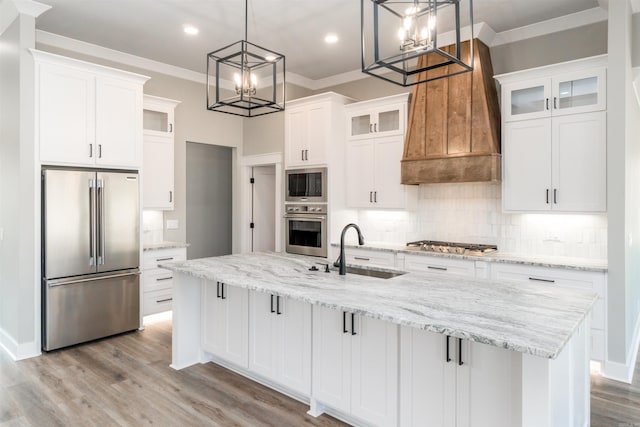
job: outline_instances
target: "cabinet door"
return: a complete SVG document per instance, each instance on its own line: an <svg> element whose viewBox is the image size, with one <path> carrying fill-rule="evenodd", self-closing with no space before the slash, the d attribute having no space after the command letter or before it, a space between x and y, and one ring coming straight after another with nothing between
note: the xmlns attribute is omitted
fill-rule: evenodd
<svg viewBox="0 0 640 427"><path fill-rule="evenodd" d="M373 207L374 203L373 193L374 189L374 177L376 172L374 169L375 160L374 143L370 138L366 140L349 141L347 145L346 174L347 182L347 206L354 208L369 208Z"/></svg>
<svg viewBox="0 0 640 427"><path fill-rule="evenodd" d="M249 369L258 374L275 381L277 380L277 341L279 332L276 325L275 302L275 297L271 294L261 292L251 291L249 297Z"/></svg>
<svg viewBox="0 0 640 427"><path fill-rule="evenodd" d="M517 375L513 375L512 371L517 368L516 363L518 354L511 351L480 343L463 341L462 366L456 358L456 409L457 427L508 427L520 424L517 418L518 414L511 411L517 403L518 380ZM460 340L455 339L457 346Z"/></svg>
<svg viewBox="0 0 640 427"><path fill-rule="evenodd" d="M360 316L355 316L351 334L352 342L352 357L351 361L352 379L351 413L355 416L376 425L393 426L398 425L398 325L386 321Z"/></svg>
<svg viewBox="0 0 640 427"><path fill-rule="evenodd" d="M329 114L329 107L325 105L310 106L307 112L307 132L308 150L305 154L305 164L310 165L319 165L326 164L327 160L326 152L329 144L328 135L330 130L331 118Z"/></svg>
<svg viewBox="0 0 640 427"><path fill-rule="evenodd" d="M504 120L508 122L513 121L523 120L547 117L551 116L551 80L547 78L532 80L510 84L503 87L503 104L502 108L503 112Z"/></svg>
<svg viewBox="0 0 640 427"><path fill-rule="evenodd" d="M203 331L203 348L209 352L240 367L248 368L248 290L221 283L219 293L215 282L206 282L204 296L205 309Z"/></svg>
<svg viewBox="0 0 640 427"><path fill-rule="evenodd" d="M383 208L405 208L405 186L400 184L401 178L401 163L404 145L403 137L388 137L375 140L375 159L373 167L375 185L373 189L374 191L374 207Z"/></svg>
<svg viewBox="0 0 640 427"><path fill-rule="evenodd" d="M40 159L42 163L66 163L91 166L95 161L95 77L90 73L48 64L39 64L38 69L37 118L38 129L36 137L39 138L40 152Z"/></svg>
<svg viewBox="0 0 640 427"><path fill-rule="evenodd" d="M552 78L553 92L553 116L559 115L592 112L606 109L606 69L583 70L565 74Z"/></svg>
<svg viewBox="0 0 640 427"><path fill-rule="evenodd" d="M173 209L174 203L174 151L173 138L170 136L152 135L145 132L144 139L143 172L143 207L146 209Z"/></svg>
<svg viewBox="0 0 640 427"><path fill-rule="evenodd" d="M281 384L306 396L311 394L311 316L311 305L301 301L297 301L280 297L279 303L276 299L276 315L278 331L278 337L276 353L276 359L279 363L278 372L278 380Z"/></svg>
<svg viewBox="0 0 640 427"><path fill-rule="evenodd" d="M333 408L349 413L351 408L351 337L350 332L351 318L350 314L316 305L313 309L313 366L312 397Z"/></svg>
<svg viewBox="0 0 640 427"><path fill-rule="evenodd" d="M349 139L356 139L360 137L368 137L373 131L373 122L374 120L372 116L374 114L370 111L359 111L348 115L347 126L349 130L348 135Z"/></svg>
<svg viewBox="0 0 640 427"><path fill-rule="evenodd" d="M98 77L96 83L96 134L97 154L96 163L100 165L118 167L140 167L142 144L142 85L102 77Z"/></svg>
<svg viewBox="0 0 640 427"><path fill-rule="evenodd" d="M551 121L547 119L539 119L506 123L504 127L503 154L503 197L504 209L508 211L547 211L551 209Z"/></svg>
<svg viewBox="0 0 640 427"><path fill-rule="evenodd" d="M285 142L286 158L286 166L300 166L305 164L305 150L308 150L307 131L307 112L303 109L287 111L285 120L286 126Z"/></svg>
<svg viewBox="0 0 640 427"><path fill-rule="evenodd" d="M401 326L400 347L400 426L405 427L431 426L454 427L456 422L456 380L455 347L457 339L449 338L449 356L446 351L447 343L446 336L409 327Z"/></svg>
<svg viewBox="0 0 640 427"><path fill-rule="evenodd" d="M396 104L381 108L376 111L376 121L374 124L374 131L378 137L379 136L404 135L406 109L405 104Z"/></svg>
<svg viewBox="0 0 640 427"><path fill-rule="evenodd" d="M552 139L553 143L552 166L553 210L572 212L606 212L606 112L598 112L558 117L552 118Z"/></svg>

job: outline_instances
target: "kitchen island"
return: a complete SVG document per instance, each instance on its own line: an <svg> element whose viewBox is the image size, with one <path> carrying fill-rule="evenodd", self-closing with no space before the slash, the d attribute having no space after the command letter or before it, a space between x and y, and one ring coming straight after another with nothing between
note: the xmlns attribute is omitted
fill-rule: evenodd
<svg viewBox="0 0 640 427"><path fill-rule="evenodd" d="M480 279L455 278L411 272L387 280L350 274L340 277L336 271L326 273L318 258L261 252L162 264L174 272L173 368L178 369L212 360L310 404L312 415L328 412L355 424L392 425L519 425L528 426L561 425L589 425L589 384L588 369L589 313L598 296L594 294L538 285L532 286Z"/></svg>

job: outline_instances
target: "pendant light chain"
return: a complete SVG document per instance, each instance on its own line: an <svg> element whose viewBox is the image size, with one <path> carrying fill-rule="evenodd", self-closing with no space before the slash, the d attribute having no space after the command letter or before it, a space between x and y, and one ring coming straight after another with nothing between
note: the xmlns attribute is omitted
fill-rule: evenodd
<svg viewBox="0 0 640 427"><path fill-rule="evenodd" d="M245 41L248 41L248 0L245 0L245 33L244 37Z"/></svg>

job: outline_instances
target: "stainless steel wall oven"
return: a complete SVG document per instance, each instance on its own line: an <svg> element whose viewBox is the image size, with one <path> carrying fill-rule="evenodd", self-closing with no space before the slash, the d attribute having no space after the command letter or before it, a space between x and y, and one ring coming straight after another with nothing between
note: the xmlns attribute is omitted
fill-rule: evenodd
<svg viewBox="0 0 640 427"><path fill-rule="evenodd" d="M285 249L287 253L307 255L323 257L327 257L327 209L325 204L313 205L297 205L287 204L285 207L285 234L286 242Z"/></svg>

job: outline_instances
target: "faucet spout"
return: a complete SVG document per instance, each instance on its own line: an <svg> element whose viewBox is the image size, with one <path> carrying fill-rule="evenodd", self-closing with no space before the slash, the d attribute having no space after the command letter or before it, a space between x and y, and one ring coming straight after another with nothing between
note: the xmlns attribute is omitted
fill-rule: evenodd
<svg viewBox="0 0 640 427"><path fill-rule="evenodd" d="M339 270L339 275L346 275L346 266L344 246L344 239L346 231L350 228L354 228L357 232L358 236L358 245L364 245L364 239L360 229L355 223L351 223L346 225L343 229L341 234L340 245L340 255L338 259L334 264L335 267L337 263Z"/></svg>

